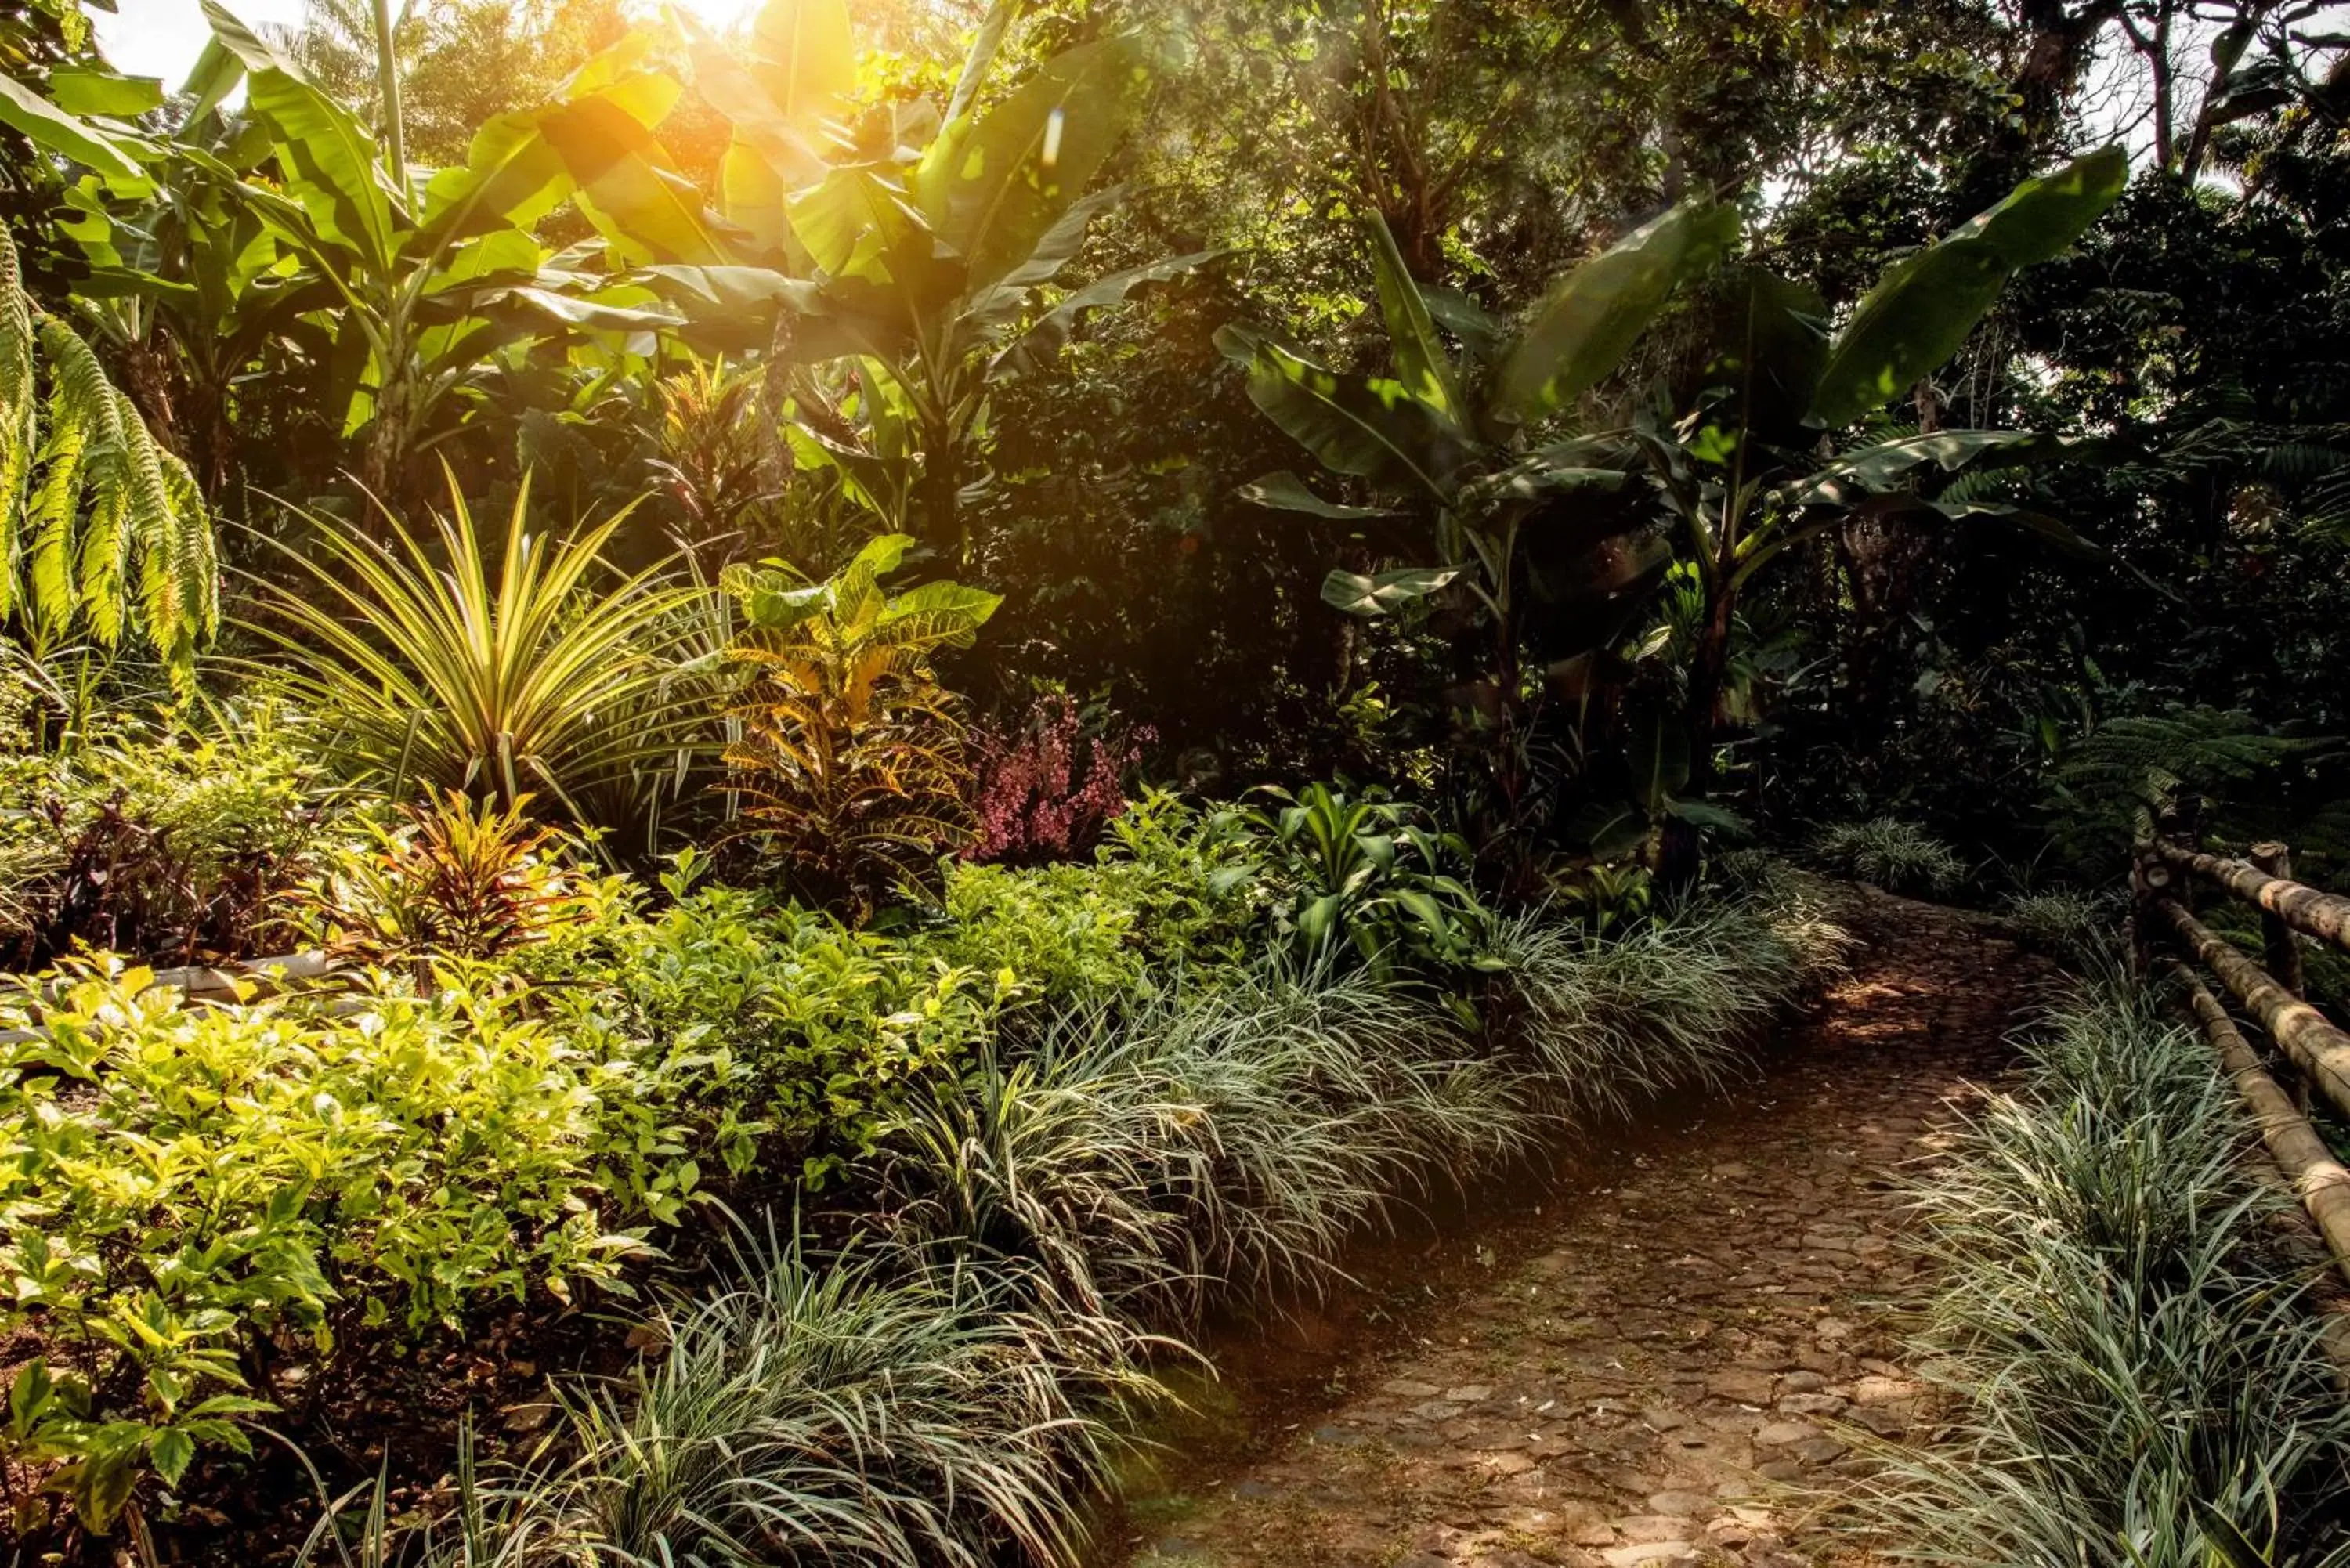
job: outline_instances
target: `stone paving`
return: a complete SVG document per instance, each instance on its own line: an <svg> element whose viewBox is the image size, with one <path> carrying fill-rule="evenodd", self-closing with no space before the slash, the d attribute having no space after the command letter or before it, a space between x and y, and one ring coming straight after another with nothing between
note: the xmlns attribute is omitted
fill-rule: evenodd
<svg viewBox="0 0 2350 1568"><path fill-rule="evenodd" d="M1806 1528L1800 1488L1831 1487L1866 1463L1847 1447L1856 1430L1900 1439L1925 1423L1920 1387L1900 1365L1894 1324L1926 1280L1902 1245L1898 1175L1944 1144L1954 1106L1978 1095L2010 1059L2004 1039L2043 969L1965 916L1875 897L1858 920L1870 943L1815 1011L1767 1052L1762 1076L1731 1092L1684 1131L1612 1168L1596 1160L1513 1253L1426 1314L1418 1336L1344 1367L1329 1386L1347 1390L1262 1457L1152 1514L1152 1537L1128 1560L1146 1568L1616 1568L1709 1563L1773 1568L1837 1559L1838 1546Z"/></svg>

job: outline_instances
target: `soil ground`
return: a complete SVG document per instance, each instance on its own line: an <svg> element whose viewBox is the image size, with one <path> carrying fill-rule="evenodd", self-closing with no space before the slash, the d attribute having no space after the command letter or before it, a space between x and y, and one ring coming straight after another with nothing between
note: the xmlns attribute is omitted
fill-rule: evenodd
<svg viewBox="0 0 2350 1568"><path fill-rule="evenodd" d="M1145 1568L1615 1568L1706 1562L1777 1568L1834 1558L1839 1546L1806 1523L1805 1501L1861 1465L1846 1442L1856 1428L1898 1438L1922 1419L1922 1390L1899 1360L1898 1324L1928 1281L1901 1241L1903 1179L1948 1143L1950 1125L2011 1066L2010 1035L2051 971L1973 916L1870 894L1847 917L1866 943L1811 1011L1762 1046L1756 1078L1703 1101L1660 1106L1627 1128L1596 1131L1550 1179L1482 1196L1368 1260L1348 1298L1211 1341L1223 1380L1191 1392L1194 1414L1157 1435L1170 1449L1107 1532L1099 1562Z"/></svg>

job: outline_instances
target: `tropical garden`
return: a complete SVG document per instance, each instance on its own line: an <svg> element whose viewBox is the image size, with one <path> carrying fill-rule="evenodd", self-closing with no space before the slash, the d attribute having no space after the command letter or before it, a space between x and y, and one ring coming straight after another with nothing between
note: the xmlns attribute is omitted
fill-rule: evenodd
<svg viewBox="0 0 2350 1568"><path fill-rule="evenodd" d="M2028 1034L2026 1067L1916 1205L1947 1308L1917 1332L1951 1376L1942 1444L1885 1460L1844 1529L1856 1550L1981 1563L2316 1565L2350 1552L2350 1407L2325 1346L2339 1288L2273 1238L2294 1210L2132 915L2133 844L2181 825L2217 852L2289 843L2291 875L2322 900L2350 874L2350 14L2313 0L770 0L735 11L589 0L318 0L291 26L199 0L205 41L168 79L110 62L108 0L0 0L0 1505L12 1563L1105 1563L1139 1429L1219 1334L1350 1288L1354 1248L1569 1145L1596 1152L1660 1097L1746 1094L1756 1045L1850 958L1853 884L1971 909L2074 976ZM2293 962L2302 1011L2341 1020L2350 977L2340 944ZM2257 947L2261 914L2203 911Z"/></svg>

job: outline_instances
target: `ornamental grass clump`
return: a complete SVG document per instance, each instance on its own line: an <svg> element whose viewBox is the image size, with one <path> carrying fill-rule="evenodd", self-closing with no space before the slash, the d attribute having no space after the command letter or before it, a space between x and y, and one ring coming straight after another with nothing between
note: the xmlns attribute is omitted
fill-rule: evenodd
<svg viewBox="0 0 2350 1568"><path fill-rule="evenodd" d="M1744 1043L1794 997L1807 978L1834 963L1848 939L1813 907L1791 896L1773 904L1742 903L1654 920L1601 939L1536 912L1500 921L1491 949L1504 968L1495 983L1508 1041L1531 1060L1534 1082L1545 1104L1563 1114L1626 1110L1633 1097L1684 1084L1719 1085L1738 1069Z"/></svg>
<svg viewBox="0 0 2350 1568"><path fill-rule="evenodd" d="M993 1053L975 1071L918 1099L884 1135L884 1185L897 1233L926 1248L988 1259L1029 1282L1035 1297L1063 1311L1152 1324L1191 1321L1217 1292L1245 1293L1326 1279L1346 1241L1439 1171L1473 1172L1522 1146L1528 1126L1510 1074L1471 1059L1471 1043L1441 1014L1360 973L1293 972L1277 963L1117 1007L1094 1005L1062 1015L1033 1053L1014 1061Z"/></svg>
<svg viewBox="0 0 2350 1568"><path fill-rule="evenodd" d="M2115 898L2066 888L2012 894L2001 906L2001 919L2019 940L2074 971L2093 975L2109 971L2121 961L2123 951L2116 917L2119 912Z"/></svg>
<svg viewBox="0 0 2350 1568"><path fill-rule="evenodd" d="M1822 831L1814 841L1814 855L1827 867L1896 893L1928 898L1947 898L1966 882L1970 869L1959 853L1914 825L1887 815L1858 823L1835 825Z"/></svg>
<svg viewBox="0 0 2350 1568"><path fill-rule="evenodd" d="M1073 1562L1083 1535L1079 1515L1107 1477L1109 1433L1087 1410L1116 1371L1087 1363L1071 1341L1024 1312L998 1272L976 1266L906 1268L853 1256L817 1262L773 1238L736 1250L734 1283L669 1318L666 1355L569 1406L579 1457L549 1488L555 1534L585 1559L656 1568L686 1562L725 1566L806 1561L892 1568L911 1563L979 1568L1013 1555L1040 1564Z"/></svg>
<svg viewBox="0 0 2350 1568"><path fill-rule="evenodd" d="M2078 1568L2208 1568L2208 1564L2311 1562L2350 1542L2350 1418L2306 1293L2312 1267L2277 1251L2268 1226L2284 1206L2250 1165L2251 1133L2199 1036L2165 1020L2147 994L2083 993L2051 1015L2025 1091L1998 1100L1970 1126L1959 1158L1921 1180L1917 1195L1929 1251L1946 1282L1923 1322L1919 1363L1946 1396L1951 1439L1930 1452L1873 1445L1885 1468L1859 1503L1858 1519L1898 1557Z"/></svg>

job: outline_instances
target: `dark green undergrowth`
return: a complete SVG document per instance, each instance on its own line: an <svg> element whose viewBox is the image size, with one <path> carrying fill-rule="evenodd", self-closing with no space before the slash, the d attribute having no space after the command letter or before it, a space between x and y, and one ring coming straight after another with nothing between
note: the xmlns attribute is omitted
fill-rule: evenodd
<svg viewBox="0 0 2350 1568"><path fill-rule="evenodd" d="M2044 1568L2208 1568L2335 1563L2350 1545L2350 1414L2310 1295L2322 1264L2279 1237L2287 1199L2258 1172L2256 1140L2200 1035L2170 1021L2159 996L2111 984L2078 991L2033 1032L2028 1081L1972 1119L1958 1155L1921 1179L1917 1194L1927 1252L1943 1281L1916 1338L1918 1364L1945 1399L1946 1441L1928 1451L1871 1443L1885 1465L1856 1507L1857 1521L1887 1554L1908 1560Z"/></svg>

